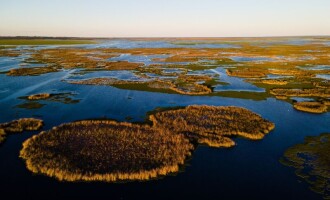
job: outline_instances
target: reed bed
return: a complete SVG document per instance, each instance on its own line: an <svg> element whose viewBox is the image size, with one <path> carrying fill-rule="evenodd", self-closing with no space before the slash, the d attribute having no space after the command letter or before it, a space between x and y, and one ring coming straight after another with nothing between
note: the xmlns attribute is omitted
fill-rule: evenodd
<svg viewBox="0 0 330 200"><path fill-rule="evenodd" d="M329 98L330 96L330 89L317 88L303 89L293 89L279 88L275 88L270 90L270 94L277 96L296 97L318 97Z"/></svg>
<svg viewBox="0 0 330 200"><path fill-rule="evenodd" d="M297 102L293 104L294 108L300 111L308 112L313 113L322 113L327 112L328 108L329 107L321 102Z"/></svg>
<svg viewBox="0 0 330 200"><path fill-rule="evenodd" d="M34 173L38 173L66 181L101 181L112 182L128 180L147 180L179 171L179 168L191 154L196 144L203 144L213 147L231 147L235 145L234 141L228 137L237 136L242 136L249 139L260 139L274 128L274 124L262 118L258 115L246 109L234 107L196 106L188 106L188 108L159 112L149 116L154 125L136 124L106 120L86 120L64 124L34 136L23 143L23 147L19 156L25 160L27 168Z"/></svg>
<svg viewBox="0 0 330 200"><path fill-rule="evenodd" d="M24 142L20 155L26 162L27 168L34 173L41 173L59 180L72 181L103 181L112 182L124 180L147 180L178 171L180 165L184 164L185 159L190 156L193 146L183 135L171 133L167 130L156 129L146 125L138 125L127 123L120 123L108 120L96 121L90 120L70 123L59 126L35 136Z"/></svg>
<svg viewBox="0 0 330 200"><path fill-rule="evenodd" d="M21 118L21 119L10 121L12 122L1 123L0 126L0 145L5 139L7 134L12 133L19 133L25 131L32 131L39 130L43 125L43 121L39 119L29 118Z"/></svg>
<svg viewBox="0 0 330 200"><path fill-rule="evenodd" d="M51 97L51 94L47 93L38 93L40 94L36 94L30 95L28 96L27 99L32 100L34 100L47 99Z"/></svg>
<svg viewBox="0 0 330 200"><path fill-rule="evenodd" d="M246 109L237 107L193 106L189 106L183 109L171 110L157 113L150 116L150 120L153 122L154 126L158 127L161 129L168 129L171 131L181 133L192 133L199 137L199 141L205 141L201 143L207 143L205 137L210 141L218 143L218 145L232 146L234 142L226 137L239 136L254 140L262 139L264 135L271 131L275 126L274 124L262 118L258 115Z"/></svg>
<svg viewBox="0 0 330 200"><path fill-rule="evenodd" d="M24 68L18 68L9 70L6 74L9 76L37 76L43 74L55 72L58 72L59 70L60 69L56 66L47 66L43 67L38 67L28 68L30 67Z"/></svg>

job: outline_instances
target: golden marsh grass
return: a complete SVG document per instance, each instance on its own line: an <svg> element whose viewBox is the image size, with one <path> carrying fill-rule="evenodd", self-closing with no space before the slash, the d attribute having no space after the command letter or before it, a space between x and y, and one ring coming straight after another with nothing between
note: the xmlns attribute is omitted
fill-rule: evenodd
<svg viewBox="0 0 330 200"><path fill-rule="evenodd" d="M294 108L300 111L308 112L313 113L322 113L327 112L328 106L320 102L298 102L294 103Z"/></svg>
<svg viewBox="0 0 330 200"><path fill-rule="evenodd" d="M39 119L29 118L21 118L21 119L10 121L12 122L1 123L0 126L0 145L5 139L7 134L12 133L19 133L25 131L32 131L39 130L43 125L43 121Z"/></svg>
<svg viewBox="0 0 330 200"><path fill-rule="evenodd" d="M178 171L180 167L191 154L194 149L194 144L203 144L213 147L231 147L235 145L234 141L229 137L240 136L250 139L262 139L264 135L274 128L274 124L262 118L258 115L246 109L234 107L196 106L188 106L187 108L160 112L150 115L150 120L154 122L152 126L145 124L136 124L106 120L86 120L64 124L34 136L23 143L23 147L19 156L25 160L27 168L34 173L39 173L65 181L102 181L111 182L129 180L147 180Z"/></svg>
<svg viewBox="0 0 330 200"><path fill-rule="evenodd" d="M123 180L147 180L178 171L180 165L184 164L186 157L190 156L193 148L188 139L179 134L174 134L165 129L165 130L156 129L146 125L136 125L128 123L120 123L108 120L98 121L90 120L70 123L59 126L35 136L24 142L20 155L26 162L27 168L34 173L41 173L59 180L74 181L104 181L111 182Z"/></svg>

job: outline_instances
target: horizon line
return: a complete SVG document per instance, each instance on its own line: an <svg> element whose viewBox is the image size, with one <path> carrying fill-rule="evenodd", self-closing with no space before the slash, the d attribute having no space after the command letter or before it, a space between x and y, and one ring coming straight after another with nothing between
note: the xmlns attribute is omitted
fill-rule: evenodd
<svg viewBox="0 0 330 200"><path fill-rule="evenodd" d="M330 35L324 34L325 35L320 34L322 35L285 35L265 36L142 36L144 37L138 36L126 36L120 37L122 36L109 37L95 36L97 37L89 36L26 36L22 35L10 36L1 36L0 34L0 39L7 38L47 38L51 39L62 38L66 38L71 39L69 38L86 39L144 39L148 38L157 39L173 39L180 38L178 39L191 38L212 39L234 38L280 38L301 37L330 37Z"/></svg>

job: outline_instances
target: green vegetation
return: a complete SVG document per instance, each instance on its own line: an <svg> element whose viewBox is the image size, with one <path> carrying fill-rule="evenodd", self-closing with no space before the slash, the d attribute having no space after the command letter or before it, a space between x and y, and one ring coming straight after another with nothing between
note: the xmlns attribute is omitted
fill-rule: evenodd
<svg viewBox="0 0 330 200"><path fill-rule="evenodd" d="M211 147L231 147L235 145L234 141L228 137L237 136L255 140L263 138L265 134L274 129L274 124L262 118L258 115L246 109L234 107L196 106L189 106L185 108L153 112L149 117L151 124L141 124L123 123L107 120L90 120L74 122L61 125L50 130L36 135L24 142L20 155L26 162L27 168L34 173L39 173L65 181L103 181L112 182L126 180L147 180L178 171L180 167L191 154L196 144L205 144Z"/></svg>
<svg viewBox="0 0 330 200"><path fill-rule="evenodd" d="M23 45L69 45L88 44L92 44L96 43L95 41L91 40L67 40L49 39L0 39L0 45L16 45L14 46Z"/></svg>
<svg viewBox="0 0 330 200"><path fill-rule="evenodd" d="M14 120L10 122L0 124L0 145L5 139L7 134L15 133L19 133L25 131L30 131L39 130L43 125L43 121L38 119L30 118L21 118L23 119Z"/></svg>
<svg viewBox="0 0 330 200"><path fill-rule="evenodd" d="M307 182L311 185L310 189L322 195L324 199L330 199L330 189L329 191L330 183L330 145L330 133L326 133L319 136L305 138L305 142L301 144L296 145L286 150L283 157L281 161L284 165L292 167L296 169L296 174Z"/></svg>

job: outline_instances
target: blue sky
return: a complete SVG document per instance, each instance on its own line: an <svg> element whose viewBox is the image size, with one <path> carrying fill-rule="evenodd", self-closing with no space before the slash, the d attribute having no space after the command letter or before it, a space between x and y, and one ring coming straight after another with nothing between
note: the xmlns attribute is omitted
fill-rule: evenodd
<svg viewBox="0 0 330 200"><path fill-rule="evenodd" d="M72 36L95 37L219 37L262 36L312 35L330 35L330 0L0 0L0 36L14 36L18 35L35 36Z"/></svg>

